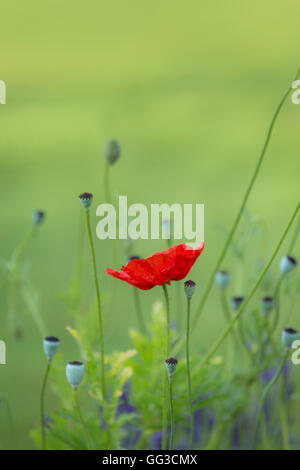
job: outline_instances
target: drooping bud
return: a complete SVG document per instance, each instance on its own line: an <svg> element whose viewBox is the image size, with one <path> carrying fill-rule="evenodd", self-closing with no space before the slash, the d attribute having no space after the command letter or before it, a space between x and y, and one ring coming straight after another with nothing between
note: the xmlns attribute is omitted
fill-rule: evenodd
<svg viewBox="0 0 300 470"><path fill-rule="evenodd" d="M291 256L285 256L281 259L280 264L280 270L282 274L285 274L289 272L294 269L297 265L297 262L295 258Z"/></svg>
<svg viewBox="0 0 300 470"><path fill-rule="evenodd" d="M192 297L195 291L196 287L196 283L194 281L190 280L189 280L184 283L184 287L185 293L188 299L190 300Z"/></svg>
<svg viewBox="0 0 300 470"><path fill-rule="evenodd" d="M234 311L236 312L240 307L244 301L245 299L245 297L239 296L237 297L233 297L231 300L231 306L233 310Z"/></svg>
<svg viewBox="0 0 300 470"><path fill-rule="evenodd" d="M33 212L32 216L32 220L34 225L38 225L43 221L45 217L45 213L44 212L40 210L37 210Z"/></svg>
<svg viewBox="0 0 300 470"><path fill-rule="evenodd" d="M222 289L226 289L228 286L230 282L232 277L230 273L227 271L224 270L216 272L215 277L215 281L218 286Z"/></svg>
<svg viewBox="0 0 300 470"><path fill-rule="evenodd" d="M292 328L287 328L282 331L282 342L283 346L289 349L292 345L294 341L298 339L298 331Z"/></svg>
<svg viewBox="0 0 300 470"><path fill-rule="evenodd" d="M274 298L270 296L267 296L261 299L261 307L265 315L269 315L269 314L273 309L275 304L275 300Z"/></svg>
<svg viewBox="0 0 300 470"><path fill-rule="evenodd" d="M168 358L165 362L166 368L169 375L173 375L175 372L176 371L178 362L177 359L173 358Z"/></svg>
<svg viewBox="0 0 300 470"><path fill-rule="evenodd" d="M89 208L92 203L93 199L93 195L90 193L85 192L80 195L79 194L79 199L82 205L86 210L89 209Z"/></svg>
<svg viewBox="0 0 300 470"><path fill-rule="evenodd" d="M58 349L60 342L58 338L53 336L50 336L45 338L44 337L43 344L44 351L45 353L49 360L50 359L54 356Z"/></svg>
<svg viewBox="0 0 300 470"><path fill-rule="evenodd" d="M141 259L141 257L137 255L133 255L128 258L128 262L126 263L128 263L133 260L137 260Z"/></svg>
<svg viewBox="0 0 300 470"><path fill-rule="evenodd" d="M69 362L66 367L66 376L68 381L72 387L76 387L82 382L84 375L85 371L85 367L83 363L78 361L72 361L74 362Z"/></svg>
<svg viewBox="0 0 300 470"><path fill-rule="evenodd" d="M120 156L121 150L119 142L115 139L110 139L105 143L104 150L104 154L105 158L110 165L114 164L118 159Z"/></svg>

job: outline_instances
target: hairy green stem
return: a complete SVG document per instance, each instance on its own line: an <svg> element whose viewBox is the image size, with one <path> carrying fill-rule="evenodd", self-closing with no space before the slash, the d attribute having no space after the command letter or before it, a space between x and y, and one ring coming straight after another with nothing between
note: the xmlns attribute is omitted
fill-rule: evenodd
<svg viewBox="0 0 300 470"><path fill-rule="evenodd" d="M88 431L84 420L82 415L80 406L78 398L77 389L75 386L73 389L74 395L74 399L80 422L84 431L86 437L86 441L88 449L90 449L92 448Z"/></svg>
<svg viewBox="0 0 300 470"><path fill-rule="evenodd" d="M112 199L111 198L110 186L109 181L109 171L110 165L107 161L105 164L104 175L104 185L105 195L105 199L107 203L111 203Z"/></svg>
<svg viewBox="0 0 300 470"><path fill-rule="evenodd" d="M272 264L282 245L296 217L300 207L300 203L299 201L292 215L285 230L278 243L271 257L263 270L259 276L253 287L248 295L242 304L229 324L221 334L205 356L201 362L198 367L198 372L204 367L215 353L219 347L223 342L232 329L242 313L245 309L254 295L265 276L268 270Z"/></svg>
<svg viewBox="0 0 300 470"><path fill-rule="evenodd" d="M167 388L168 374L165 368L164 380L163 395L163 420L162 425L163 429L162 438L162 450L166 450L167 436ZM167 287L165 283L163 286L163 290L165 298L166 308L166 342L165 359L168 359L170 351L170 310L169 297Z"/></svg>
<svg viewBox="0 0 300 470"><path fill-rule="evenodd" d="M280 384L280 392L279 409L281 424L282 437L283 447L284 450L290 450L289 439L289 429L287 413L286 404L285 394L284 379L283 375L281 375Z"/></svg>
<svg viewBox="0 0 300 470"><path fill-rule="evenodd" d="M168 379L169 385L169 395L170 413L171 430L170 441L170 450L173 450L174 431L174 419L173 404L173 400L172 381L172 375L169 375L169 381Z"/></svg>
<svg viewBox="0 0 300 470"><path fill-rule="evenodd" d="M105 377L104 354L103 328L102 314L100 292L97 272L95 252L91 229L90 219L90 215L89 210L86 210L86 217L87 227L89 239L92 258L93 271L94 275L94 280L96 293L98 314L99 336L100 355L101 369L101 385L103 400L107 401L106 400L106 392Z"/></svg>
<svg viewBox="0 0 300 470"><path fill-rule="evenodd" d="M46 435L45 431L44 414L44 408L45 390L49 373L51 366L51 359L49 359L43 381L42 385L40 401L40 412L41 424L42 444L42 449L45 450L46 448Z"/></svg>
<svg viewBox="0 0 300 470"><path fill-rule="evenodd" d="M190 331L190 311L191 299L187 298L187 314L186 337L186 358L187 370L188 392L188 401L190 416L190 450L192 450L194 446L194 416L192 404L192 387L191 382L190 359L190 347L189 343Z"/></svg>
<svg viewBox="0 0 300 470"><path fill-rule="evenodd" d="M257 446L258 440L258 434L260 422L262 417L263 407L265 400L271 389L278 379L281 373L289 354L289 349L287 349L283 357L278 369L276 373L272 379L267 385L264 390L262 395L258 410L255 427L254 442L254 448L258 447Z"/></svg>
<svg viewBox="0 0 300 470"><path fill-rule="evenodd" d="M206 288L203 294L198 307L195 317L193 326L196 324L203 309L212 287L213 286L215 273L219 270L224 259L231 242L239 223L250 194L255 182L264 159L265 154L271 137L274 126L280 111L289 94L292 88L290 84L288 89L283 96L276 109L271 121L264 144L253 174L249 184L243 197L242 202L237 215L232 226L222 250L214 268L210 277ZM300 69L298 69L297 73L294 80L296 80L300 73Z"/></svg>
<svg viewBox="0 0 300 470"><path fill-rule="evenodd" d="M289 249L289 252L287 252L291 255L293 251L295 245L299 234L300 232L300 215L298 218L298 223L295 230Z"/></svg>

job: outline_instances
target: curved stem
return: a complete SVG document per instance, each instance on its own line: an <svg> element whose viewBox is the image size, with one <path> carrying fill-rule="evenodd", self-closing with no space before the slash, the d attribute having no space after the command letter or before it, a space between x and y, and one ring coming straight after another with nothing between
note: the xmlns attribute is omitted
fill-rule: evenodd
<svg viewBox="0 0 300 470"><path fill-rule="evenodd" d="M74 399L78 414L80 421L86 437L86 440L88 449L91 449L91 447L89 435L87 428L82 415L78 398L77 389L75 386L73 389L74 395Z"/></svg>
<svg viewBox="0 0 300 470"><path fill-rule="evenodd" d="M230 323L232 319L232 316L230 310L229 310L227 301L226 296L226 292L224 289L220 289L220 297L221 303L225 318L228 324L229 323ZM238 346L238 342L235 330L233 328L232 332L233 340L235 344L236 348Z"/></svg>
<svg viewBox="0 0 300 470"><path fill-rule="evenodd" d="M45 390L49 373L51 366L51 359L49 359L44 377L41 391L40 404L40 412L41 424L42 444L42 449L45 450L46 448L46 436L45 432L44 415L44 406Z"/></svg>
<svg viewBox="0 0 300 470"><path fill-rule="evenodd" d="M111 203L111 195L109 181L109 169L110 165L107 161L105 165L104 176L104 185L105 195L105 199L107 203Z"/></svg>
<svg viewBox="0 0 300 470"><path fill-rule="evenodd" d="M99 336L100 355L101 367L101 385L103 400L106 400L106 391L105 378L104 355L103 328L102 315L100 293L98 279L96 263L95 251L94 246L91 229L90 219L90 215L89 210L86 210L86 217L87 227L90 245L91 250L94 279L96 293L98 314Z"/></svg>
<svg viewBox="0 0 300 470"><path fill-rule="evenodd" d="M249 184L247 188L237 215L218 259L210 277L206 288L203 294L195 317L194 324L196 324L203 309L205 304L214 282L214 278L215 274L219 269L222 263L231 242L236 230L249 197L264 159L265 154L272 134L273 128L278 116L281 109L291 90L291 86L290 85L287 91L286 91L278 105L272 118L262 150L257 163L253 174ZM300 68L296 75L294 80L296 80L300 73Z"/></svg>
<svg viewBox="0 0 300 470"><path fill-rule="evenodd" d="M285 394L284 379L282 375L281 374L280 387L280 393L279 408L281 424L282 435L283 447L284 450L290 450L289 439L289 429L287 413L286 406Z"/></svg>
<svg viewBox="0 0 300 470"><path fill-rule="evenodd" d="M192 405L192 388L191 383L190 360L189 343L190 329L190 308L191 300L187 298L187 316L186 339L186 360L187 368L188 390L188 400L190 415L191 428L190 431L190 450L192 450L194 445L194 415Z"/></svg>
<svg viewBox="0 0 300 470"><path fill-rule="evenodd" d="M256 420L255 430L254 441L254 448L258 447L257 446L258 436L259 426L262 416L263 406L267 396L269 393L271 389L278 379L281 373L289 354L289 350L288 348L285 352L285 353L278 369L272 380L271 380L265 388L263 392L259 406L258 412Z"/></svg>
<svg viewBox="0 0 300 470"><path fill-rule="evenodd" d="M139 293L137 288L135 287L133 287L133 291L135 307L137 318L139 325L140 331L145 335L147 331L146 328L142 311L140 301Z"/></svg>
<svg viewBox="0 0 300 470"><path fill-rule="evenodd" d="M300 215L299 217L298 224L297 224L291 243L289 249L289 254L292 254L293 250L297 240L298 236L300 232Z"/></svg>
<svg viewBox="0 0 300 470"><path fill-rule="evenodd" d="M270 336L273 334L276 329L279 320L280 314L280 291L282 283L282 277L281 275L277 283L274 294L275 304L275 313L273 323L270 329Z"/></svg>
<svg viewBox="0 0 300 470"><path fill-rule="evenodd" d="M166 368L165 371L164 379L163 402L163 420L162 427L163 425L162 444L162 450L166 450L167 434L167 384L168 376ZM166 344L165 359L169 358L170 348L170 308L169 299L167 287L164 283L163 290L165 298L166 308Z"/></svg>
<svg viewBox="0 0 300 470"><path fill-rule="evenodd" d="M172 382L172 375L169 375L169 394L170 412L171 429L170 442L170 450L173 450L173 446L174 430L174 422L173 403Z"/></svg>
<svg viewBox="0 0 300 470"><path fill-rule="evenodd" d="M257 280L252 289L242 304L229 324L222 333L205 356L198 367L197 371L201 370L208 362L215 353L230 332L242 313L245 309L257 290L263 279L268 270L272 264L282 245L296 217L300 207L300 203L299 201L291 218L270 259L261 273Z"/></svg>
<svg viewBox="0 0 300 470"><path fill-rule="evenodd" d="M27 247L33 238L37 230L37 225L33 224L33 225L30 229L23 242L17 247L13 256L14 258L15 265L17 265L24 253Z"/></svg>

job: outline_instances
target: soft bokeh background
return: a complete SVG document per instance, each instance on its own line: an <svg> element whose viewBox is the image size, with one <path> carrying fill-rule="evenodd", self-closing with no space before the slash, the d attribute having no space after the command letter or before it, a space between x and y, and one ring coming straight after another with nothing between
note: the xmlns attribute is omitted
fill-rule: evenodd
<svg viewBox="0 0 300 470"><path fill-rule="evenodd" d="M92 191L98 204L103 199L103 144L108 137L116 136L122 144L122 157L111 171L113 191L128 195L130 202L204 202L206 250L193 271L193 277L199 284L198 298L221 246L222 236L215 229L216 223L230 227L258 157L272 113L299 66L299 2L290 0L270 1L187 1L169 0L149 2L137 0L90 1L20 1L12 0L1 5L1 79L7 83L7 104L1 107L1 173L1 257L8 258L30 227L32 210L42 207L47 213L47 219L27 253L32 265L31 277L40 295L41 311L50 333L60 337L66 361L74 359L76 347L64 327L73 323L58 295L67 288L74 269L79 211L78 194L83 191ZM248 206L251 212L267 221L272 249L299 197L299 108L288 100L280 116L263 167ZM10 398L20 447L33 447L28 431L39 419L38 399L45 363L39 333L27 312L20 312L24 320L24 337L18 343L9 336L5 320L6 307L5 290L1 290L0 338L7 342L7 366L0 366L0 391ZM115 280L115 310L105 315L105 337L107 350L126 348L131 344L125 331L136 323L130 288ZM199 326L199 335L194 337L195 343L208 344L225 324L212 295ZM96 248L103 291L110 285L104 269L112 265L112 245L97 241ZM139 242L135 250L145 256L165 247L164 242ZM6 449L9 445L6 421L0 420L0 446ZM143 295L147 308L162 295L158 288ZM85 299L93 298L91 273L86 271ZM47 402L55 406L55 400L48 393ZM233 268L229 257L225 266Z"/></svg>

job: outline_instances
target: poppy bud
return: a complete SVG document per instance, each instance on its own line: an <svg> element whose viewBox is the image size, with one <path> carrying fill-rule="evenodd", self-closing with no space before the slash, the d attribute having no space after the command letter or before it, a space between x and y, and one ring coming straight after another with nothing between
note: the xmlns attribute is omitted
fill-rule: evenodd
<svg viewBox="0 0 300 470"><path fill-rule="evenodd" d="M285 274L289 272L295 268L297 264L297 262L295 258L287 255L282 258L280 262L280 270L282 274Z"/></svg>
<svg viewBox="0 0 300 470"><path fill-rule="evenodd" d="M175 372L176 371L178 362L177 359L173 358L168 358L165 362L166 368L169 375L173 375Z"/></svg>
<svg viewBox="0 0 300 470"><path fill-rule="evenodd" d="M282 344L287 348L291 348L292 345L294 341L298 339L298 331L292 328L287 328L282 331Z"/></svg>
<svg viewBox="0 0 300 470"><path fill-rule="evenodd" d="M115 139L110 139L105 143L104 150L104 154L105 158L110 165L114 164L118 159L120 155L121 151L121 150L119 142Z"/></svg>
<svg viewBox="0 0 300 470"><path fill-rule="evenodd" d="M86 192L79 195L79 199L82 205L86 210L89 209L90 205L92 204L93 196L91 193L88 193Z"/></svg>
<svg viewBox="0 0 300 470"><path fill-rule="evenodd" d="M185 293L188 299L190 300L195 292L196 284L194 281L190 280L189 280L184 283L184 287Z"/></svg>
<svg viewBox="0 0 300 470"><path fill-rule="evenodd" d="M273 297L267 296L261 299L261 307L265 315L268 315L273 309L275 304L275 300Z"/></svg>
<svg viewBox="0 0 300 470"><path fill-rule="evenodd" d="M44 338L43 342L43 346L45 354L47 355L48 359L50 359L54 356L58 349L60 342L58 338L53 336L49 336L49 337Z"/></svg>
<svg viewBox="0 0 300 470"><path fill-rule="evenodd" d="M141 259L141 257L137 255L133 255L129 257L127 263L129 263L131 261L136 259L137 260Z"/></svg>
<svg viewBox="0 0 300 470"><path fill-rule="evenodd" d="M240 307L244 301L245 299L245 298L241 296L239 297L235 297L231 299L231 306L233 310L233 311L237 311Z"/></svg>
<svg viewBox="0 0 300 470"><path fill-rule="evenodd" d="M215 280L218 286L222 289L226 289L228 286L230 282L232 277L230 273L227 271L224 270L216 272L215 276Z"/></svg>
<svg viewBox="0 0 300 470"><path fill-rule="evenodd" d="M32 220L34 225L38 225L43 221L45 217L45 213L44 212L40 210L37 210L33 212L32 216Z"/></svg>
<svg viewBox="0 0 300 470"><path fill-rule="evenodd" d="M77 387L82 381L84 376L85 368L84 364L82 362L76 361L72 361L74 362L69 362L66 367L66 376L68 381L73 387Z"/></svg>

